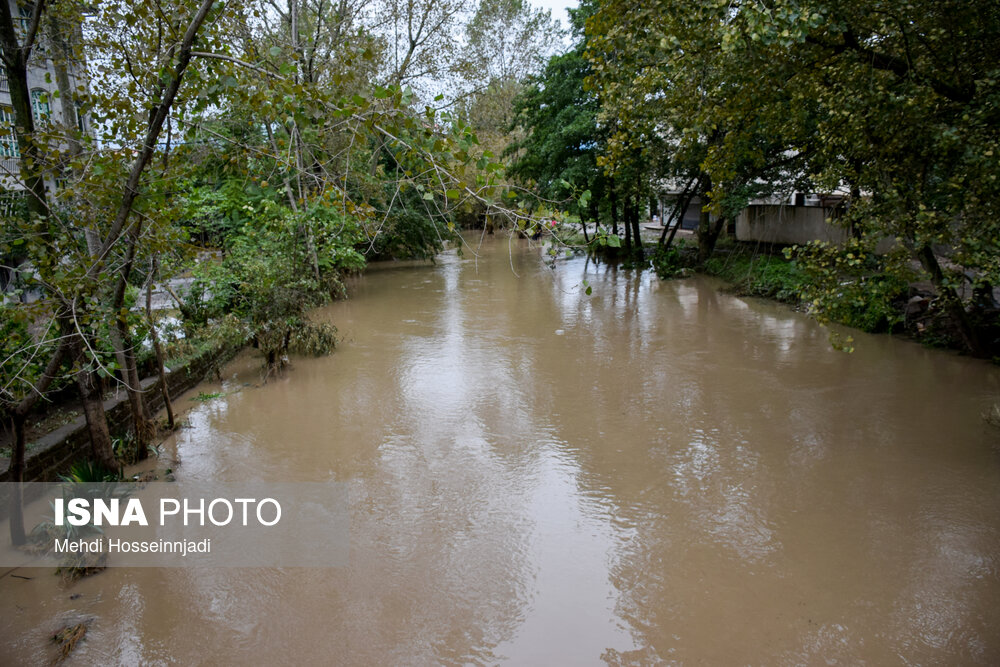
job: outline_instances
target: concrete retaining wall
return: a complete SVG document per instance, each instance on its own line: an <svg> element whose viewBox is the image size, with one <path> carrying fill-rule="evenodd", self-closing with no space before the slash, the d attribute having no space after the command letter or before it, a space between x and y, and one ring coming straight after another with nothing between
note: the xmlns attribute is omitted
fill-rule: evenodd
<svg viewBox="0 0 1000 667"><path fill-rule="evenodd" d="M49 482L58 480L58 475L66 473L74 462L89 457L91 447L85 419L82 415L74 421L39 438L26 454L24 481L35 482ZM239 348L234 347L206 352L167 375L168 388L172 399L199 384L214 367L227 361L235 355ZM127 396L121 391L120 395L105 401L104 406L112 436L119 436L125 433L130 425L131 417ZM142 380L146 401L151 413L155 414L164 406L158 378L153 377ZM9 459L0 458L0 482L10 481Z"/></svg>
<svg viewBox="0 0 1000 667"><path fill-rule="evenodd" d="M736 240L780 244L805 244L811 241L818 240L838 244L844 243L848 238L848 230L835 224L828 223L827 219L836 220L840 212L835 209L815 206L767 205L751 205L742 211L736 219Z"/></svg>

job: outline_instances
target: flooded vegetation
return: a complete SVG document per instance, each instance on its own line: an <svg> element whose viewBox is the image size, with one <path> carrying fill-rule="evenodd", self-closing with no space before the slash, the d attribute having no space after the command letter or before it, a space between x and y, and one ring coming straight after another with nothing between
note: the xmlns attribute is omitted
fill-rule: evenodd
<svg viewBox="0 0 1000 667"><path fill-rule="evenodd" d="M830 660L850 664L995 664L1000 656L1000 466L997 431L982 418L1000 397L1000 368L890 337L857 334L853 355L831 349L827 329L781 305L727 295L708 277L669 281L576 257L553 262L527 241L490 240L479 246L478 239L459 256L451 250L432 264L386 264L349 283L350 298L312 314L336 325L343 339L332 357L293 358L290 370L259 387L259 361L242 356L224 370L224 383L205 383L184 398L186 425L162 445L160 459L180 481L343 481L350 487L350 565L325 569L110 569L67 586L48 570L18 570L0 578L0 663L47 664L62 650L51 638L63 628L77 628L70 663L266 663L409 664L807 664Z"/></svg>

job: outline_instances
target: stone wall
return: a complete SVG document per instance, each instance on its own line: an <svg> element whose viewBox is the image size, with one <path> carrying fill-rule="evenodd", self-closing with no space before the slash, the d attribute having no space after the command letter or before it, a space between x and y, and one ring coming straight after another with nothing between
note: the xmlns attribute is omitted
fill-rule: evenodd
<svg viewBox="0 0 1000 667"><path fill-rule="evenodd" d="M65 474L76 461L88 458L90 453L90 441L84 417L82 415L75 420L37 439L26 455L24 480L30 482L46 482L57 481L60 474ZM221 350L210 350L195 358L167 375L168 388L172 399L200 383L213 369L231 359L240 348L228 347ZM123 391L105 401L104 406L112 436L119 436L125 433L130 425L131 416L127 397ZM155 414L164 406L158 378L152 377L143 380L142 385L150 412ZM0 483L9 481L9 459L0 458Z"/></svg>

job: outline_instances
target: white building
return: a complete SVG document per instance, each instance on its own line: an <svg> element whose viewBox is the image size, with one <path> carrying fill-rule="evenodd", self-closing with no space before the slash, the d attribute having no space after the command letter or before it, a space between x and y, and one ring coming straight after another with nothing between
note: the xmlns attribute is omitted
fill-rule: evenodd
<svg viewBox="0 0 1000 667"><path fill-rule="evenodd" d="M62 31L67 33L62 40L57 40L50 32L51 25L43 19L29 62L27 74L33 114L37 129L53 121L70 122L83 132L87 131L85 114L79 112L77 90L86 84L84 65L66 57L54 59L59 44L79 37L79 26L63 26ZM13 130L14 119L6 70L0 65L0 218L13 212L13 201L24 192L25 186L20 176L20 154ZM19 38L24 38L32 11L31 3L19 3L15 0L0 0L9 2ZM55 187L52 182L47 187Z"/></svg>
<svg viewBox="0 0 1000 667"><path fill-rule="evenodd" d="M80 109L78 101L86 88L85 65L71 51L68 45L81 38L80 25L55 24L43 17L28 61L27 80L36 131L43 130L52 123L57 123L68 129L88 133L87 119ZM7 71L0 64L0 224L22 210L26 187L21 175L21 157L14 131L14 119ZM29 270L22 257L13 255L0 257L0 291L3 303L10 300L9 291L18 285L17 275ZM13 0L0 0L9 4L19 42L25 37L34 5ZM46 186L50 191L58 186L56 179L48 179ZM32 300L37 294L20 293L19 300Z"/></svg>

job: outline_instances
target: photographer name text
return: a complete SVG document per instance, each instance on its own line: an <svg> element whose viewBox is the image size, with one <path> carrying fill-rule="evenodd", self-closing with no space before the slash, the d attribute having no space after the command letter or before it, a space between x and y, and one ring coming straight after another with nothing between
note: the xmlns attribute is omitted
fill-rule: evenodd
<svg viewBox="0 0 1000 667"><path fill-rule="evenodd" d="M83 539L73 540L69 539L55 540L54 545L54 553L94 553L98 554L149 553L161 553L178 554L184 558L190 553L199 553L206 554L211 553L211 539L195 540L126 540L114 538L97 537L92 539Z"/></svg>

